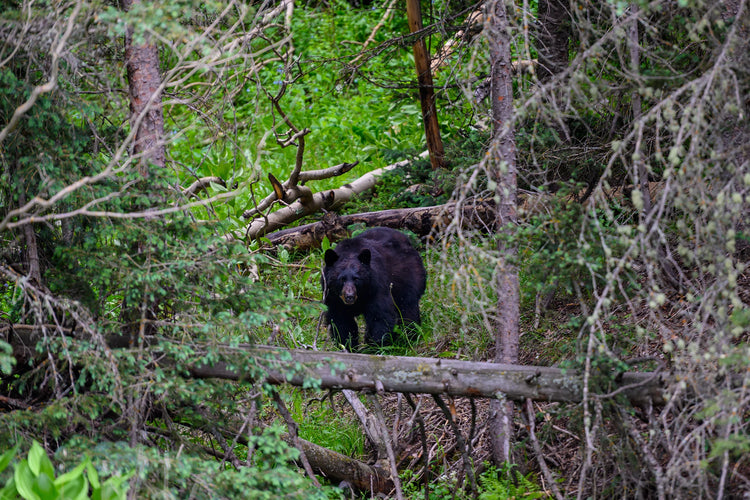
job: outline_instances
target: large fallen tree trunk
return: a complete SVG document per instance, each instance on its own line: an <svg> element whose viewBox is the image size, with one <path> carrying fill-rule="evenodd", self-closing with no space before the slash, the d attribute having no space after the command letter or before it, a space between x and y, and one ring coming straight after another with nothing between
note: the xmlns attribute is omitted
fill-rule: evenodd
<svg viewBox="0 0 750 500"><path fill-rule="evenodd" d="M384 392L443 394L454 396L489 398L507 398L520 401L527 399L562 402L581 402L584 378L578 371L546 367L511 365L432 358L382 356L337 352L290 350L258 346L240 346L235 348L222 348L222 353L230 357L234 354L249 354L262 361L267 370L266 381L275 384L287 383L297 386L308 386L311 379L317 380L321 389L345 389ZM589 387L589 394L597 394L602 398L620 395L636 406L662 405L665 401L663 391L665 385L662 374L655 372L645 373L627 372L618 374L614 378L605 373L591 379L612 380L607 387ZM191 367L191 375L197 378L220 378L233 380L248 379L250 374L235 364L217 363L212 366L201 365Z"/></svg>
<svg viewBox="0 0 750 500"><path fill-rule="evenodd" d="M584 378L578 371L547 367L513 365L434 358L383 356L338 352L286 349L264 346L241 345L236 347L224 346L213 347L228 360L249 356L265 367L267 382L274 384L288 384L308 387L311 379L317 380L321 389L344 389L386 392L417 393L486 398L507 398L520 401L527 399L542 401L581 402ZM665 385L663 374L656 372L626 372L617 374L608 387L589 387L589 393L605 397L622 395L635 406L664 405L663 389ZM44 356L33 348L43 335L40 328L14 324L3 336L12 345L14 358L27 363L32 357ZM233 380L251 379L251 373L258 368L244 362L219 362L213 365L192 365L189 372L195 378L217 378ZM109 348L125 348L132 347L124 336L107 336L105 341ZM160 340L154 337L143 337L143 346L157 345ZM602 373L589 379L612 380L611 373Z"/></svg>
<svg viewBox="0 0 750 500"><path fill-rule="evenodd" d="M408 230L420 236L430 235L435 229L444 227L452 221L460 220L463 225L490 228L494 222L495 212L494 204L490 201L475 201L459 204L455 203L426 207L395 209L339 216L331 212L327 213L321 221L268 234L267 237L272 245L303 250L319 248L325 236L332 242L349 236L346 227L355 224L362 224L366 226L382 226Z"/></svg>

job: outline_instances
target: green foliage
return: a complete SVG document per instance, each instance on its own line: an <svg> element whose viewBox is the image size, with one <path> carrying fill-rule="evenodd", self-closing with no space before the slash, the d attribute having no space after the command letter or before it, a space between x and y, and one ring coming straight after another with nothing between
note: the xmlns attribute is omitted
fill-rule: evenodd
<svg viewBox="0 0 750 500"><path fill-rule="evenodd" d="M531 472L525 476L519 473L516 466L512 464L505 464L499 470L494 466L487 464L487 468L478 478L478 496L473 496L466 490L467 484L457 484L457 477L452 474L440 476L429 483L429 498L453 498L460 500L474 498L481 500L500 500L524 498L534 499L547 497ZM422 484L414 480L414 472L407 470L402 475L402 480L405 485L404 492L408 498L416 499L427 498L427 494Z"/></svg>
<svg viewBox="0 0 750 500"><path fill-rule="evenodd" d="M299 436L304 439L347 456L362 460L366 458L365 447L365 437L362 432L358 421L354 420L351 415L338 411L333 406L333 399L329 405L325 399L326 395L295 391L288 395L292 403L287 403L288 407L299 427Z"/></svg>
<svg viewBox="0 0 750 500"><path fill-rule="evenodd" d="M266 132L276 127L279 135L287 132L268 97L284 89L281 107L288 118L298 129L307 128L311 131L305 140L304 170L314 170L346 162L360 161L360 165L340 178L319 180L309 185L315 192L334 188L390 161L386 151L398 149L404 151L423 142L423 128L416 90L401 95L384 86L372 84L372 78L401 81L415 80L411 51L399 46L394 46L369 60L360 75L347 73L347 61L357 56L359 44L363 43L383 14L384 6L354 10L345 0L336 0L323 5L297 5L292 27L295 38L295 54L297 63L288 67L281 62L265 65L235 94L230 107L223 110L225 121L238 124L231 139L213 141L211 129L196 121L196 116L180 107L168 115L174 120L169 126L177 135L171 145L171 153L178 162L195 166L193 170L182 172L180 181L184 185L199 177L215 175L238 185L239 193L236 198L213 207L216 216L237 226L245 225L240 214L253 206L254 200L270 194L271 186L266 182L257 182L269 172L281 180L286 179L296 160L296 148L279 146ZM408 30L400 15L377 32L375 43L383 42ZM253 41L253 47L259 50L268 43L260 39ZM221 188L213 185L212 192L220 192Z"/></svg>
<svg viewBox="0 0 750 500"><path fill-rule="evenodd" d="M55 477L55 469L46 452L38 442L33 441L27 457L14 464L14 471L0 492L0 498L8 499L21 498L33 500L81 499L104 500L125 500L129 489L128 481L134 472L113 475L102 481L90 458L87 457L70 471ZM12 462L18 449L18 445L0 456L0 474Z"/></svg>
<svg viewBox="0 0 750 500"><path fill-rule="evenodd" d="M76 455L83 452L91 455L93 460L102 465L103 469L113 474L121 474L126 470L135 472L133 481L139 497L156 498L189 496L201 499L226 498L248 498L256 500L266 500L280 497L294 499L315 499L338 498L334 489L327 487L316 487L286 461L297 456L297 450L291 448L280 439L282 429L275 425L253 436L253 442L257 447L251 466L236 469L218 461L210 460L190 451L191 447L181 450L164 450L143 446L129 447L122 443L94 442L80 438L69 442L58 454Z"/></svg>
<svg viewBox="0 0 750 500"><path fill-rule="evenodd" d="M479 476L479 480L481 487L478 500L501 500L513 498L525 498L534 499L547 497L531 473L525 476L519 473L514 465L510 464L505 464L499 470L493 466L489 468Z"/></svg>
<svg viewBox="0 0 750 500"><path fill-rule="evenodd" d="M585 298L596 288L604 285L607 279L606 268L607 259L620 255L624 249L621 239L622 224L631 216L629 210L614 210L586 213L584 206L572 199L574 194L581 191L581 186L574 185L562 188L553 195L540 194L537 202L544 208L534 207L533 197L527 204L535 213L529 215L527 224L520 225L512 242L518 246L522 280L522 300L527 306L533 304L537 296L561 291L572 297L581 292ZM599 233L599 239L581 237L582 227L585 234Z"/></svg>

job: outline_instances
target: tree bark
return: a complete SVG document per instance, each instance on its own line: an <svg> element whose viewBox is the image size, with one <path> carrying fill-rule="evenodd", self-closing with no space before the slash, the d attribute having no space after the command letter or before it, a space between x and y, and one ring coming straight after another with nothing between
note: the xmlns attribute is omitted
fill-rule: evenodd
<svg viewBox="0 0 750 500"><path fill-rule="evenodd" d="M514 247L507 244L508 238L515 230L517 219L517 174L514 129L512 124L513 106L512 68L508 17L503 0L496 0L488 4L489 27L488 32L491 65L492 129L493 134L489 159L492 163L491 174L496 182L495 199L497 206L497 223L501 236L498 243L499 259L497 270L497 316L495 336L495 362L513 364L518 363L519 331L519 288L518 271L513 263L517 253ZM511 455L511 445L513 437L513 425L514 405L510 402L500 399L491 401L489 423L493 460L498 467L507 462L513 462Z"/></svg>
<svg viewBox="0 0 750 500"><path fill-rule="evenodd" d="M428 236L435 230L445 226L456 218L460 218L463 226L486 227L488 232L494 228L495 208L491 201L467 203L459 205L455 203L426 207L395 209L339 216L332 212L326 213L321 221L272 233L266 236L272 245L303 250L319 248L325 236L332 242L348 237L349 233L347 227L353 224L363 224L367 226L377 226L408 230L420 236Z"/></svg>
<svg viewBox="0 0 750 500"><path fill-rule="evenodd" d="M393 490L393 482L385 471L316 444L302 439L298 439L311 466L316 473L339 482L346 481L357 490L387 494Z"/></svg>
<svg viewBox="0 0 750 500"><path fill-rule="evenodd" d="M236 348L222 348L222 353L229 356L248 354L265 365L267 383L301 386L313 379L319 381L321 389L340 389L421 394L435 394L481 398L505 398L515 401L533 400L580 403L582 395L582 376L577 370L562 370L557 368L431 358L367 355L354 353L280 349L266 346L244 345ZM662 375L655 372L646 373L628 372L617 375L611 387L602 388L599 394L620 394L636 406L664 405L663 387L664 383ZM197 365L190 369L191 375L197 378L217 378L235 380L248 380L250 371L242 372L243 363L219 362L211 366Z"/></svg>
<svg viewBox="0 0 750 500"><path fill-rule="evenodd" d="M35 284L39 286L43 285L42 281L40 261L36 235L33 224L27 224L23 226L23 231L25 243L25 256L28 268L28 276ZM23 207L26 203L26 195L24 190L24 186L20 186L18 194L19 200L19 206Z"/></svg>
<svg viewBox="0 0 750 500"><path fill-rule="evenodd" d="M164 142L164 121L161 100L161 78L159 72L159 60L157 46L147 39L140 45L133 40L133 29L129 28L126 35L125 46L125 61L128 79L130 104L130 122L134 137L132 153L138 160L138 170L144 178L148 177L150 163L157 167L164 167L166 163L166 150ZM123 9L128 11L142 0L123 0Z"/></svg>
<svg viewBox="0 0 750 500"><path fill-rule="evenodd" d="M430 58L424 38L418 37L413 46L414 56L419 88L421 106L427 146L430 156L431 165L434 170L445 166L444 149L439 128L430 62ZM406 0L407 15L410 32L414 33L422 30L422 18L420 0Z"/></svg>
<svg viewBox="0 0 750 500"><path fill-rule="evenodd" d="M644 159L647 155L641 151L641 141L636 142L636 150L633 157L638 186L642 195L643 206L641 212L642 221L645 221L651 211L652 202L649 187L649 174ZM632 78L639 79L640 73L640 53L639 30L638 26L639 20L639 9L638 4L632 3L631 8L634 15L628 30L628 41ZM636 88L631 95L633 118L634 123L640 121L642 114L642 103L639 91Z"/></svg>
<svg viewBox="0 0 750 500"><path fill-rule="evenodd" d="M280 229L293 222L318 211L332 209L351 199L356 195L372 188L377 182L377 177L386 171L407 165L412 160L405 160L367 173L354 181L332 190L314 193L310 192L308 196L303 197L267 215L258 216L247 226L242 230L235 233L231 238L251 240L262 237L267 234Z"/></svg>
<svg viewBox="0 0 750 500"><path fill-rule="evenodd" d="M218 348L221 355L230 358L249 356L266 367L266 382L276 385L286 383L296 386L303 386L312 379L319 381L321 390L339 390L344 389L380 392L395 392L419 394L435 394L479 398L492 398L505 397L516 402L528 399L543 401L577 403L582 399L582 374L576 370L435 358L364 355L355 353L286 349L256 345L241 345L236 347L222 346ZM658 372L627 372L616 374L611 385L600 389L600 397L620 395L636 406L661 405L665 403L663 391L668 381L666 376ZM18 365L29 363L31 359L40 356L33 347L44 338L41 325L10 325L0 327L0 338L11 344ZM242 367L251 365L243 362L218 362L211 366L194 365L189 368L190 375L196 378L215 378L233 380L250 380L255 364L245 372ZM127 339L117 335L106 337L107 346L114 349L131 347ZM742 378L738 377L732 383L741 387ZM151 344L150 338L143 338L144 346ZM158 338L153 337L153 345L159 344ZM167 358L161 363L170 363Z"/></svg>

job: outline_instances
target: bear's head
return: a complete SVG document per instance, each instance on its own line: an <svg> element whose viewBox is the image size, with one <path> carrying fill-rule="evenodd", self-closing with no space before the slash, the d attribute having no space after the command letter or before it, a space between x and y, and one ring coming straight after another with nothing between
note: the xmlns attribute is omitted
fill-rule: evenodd
<svg viewBox="0 0 750 500"><path fill-rule="evenodd" d="M342 302L347 305L354 305L369 283L371 272L370 265L372 252L368 249L361 250L357 256L342 256L330 249L325 252L324 260L326 264L325 273L327 293L331 292L339 296Z"/></svg>

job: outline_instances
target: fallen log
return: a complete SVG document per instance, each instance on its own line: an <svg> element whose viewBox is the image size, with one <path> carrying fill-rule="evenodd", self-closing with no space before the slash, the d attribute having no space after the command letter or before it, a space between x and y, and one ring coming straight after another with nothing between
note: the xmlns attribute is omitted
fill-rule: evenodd
<svg viewBox="0 0 750 500"><path fill-rule="evenodd" d="M233 380L249 380L259 364L265 369L265 381L277 385L287 383L295 386L308 387L313 379L321 389L434 394L483 398L506 398L518 401L529 400L578 403L583 399L583 375L575 370L536 366L528 366L434 358L383 356L338 352L286 349L264 346L242 345L235 347L223 345L211 348L227 360L210 365L194 364L188 368L191 376L198 378L215 378ZM622 394L634 406L664 405L665 401L663 391L667 382L662 372L624 372L613 377L608 373L593 373L590 380L612 380L608 387L589 387L589 394L600 399ZM40 333L17 330L8 340L17 359L29 355L28 350L35 345ZM131 348L122 336L108 336L105 341L110 348ZM144 346L158 344L158 338L146 337L141 341ZM257 364L240 360L243 356L254 360Z"/></svg>
<svg viewBox="0 0 750 500"><path fill-rule="evenodd" d="M395 209L346 215L340 216L332 212L326 213L321 221L279 231L266 235L272 246L283 246L289 249L308 250L320 247L322 241L326 237L331 241L336 241L349 236L347 229L350 225L359 224L370 227L379 226L408 230L420 236L428 236L434 231L446 226L453 220L460 218L463 226L492 228L495 220L495 207L491 201L475 201L459 204L455 203L426 207Z"/></svg>
<svg viewBox="0 0 750 500"><path fill-rule="evenodd" d="M237 239L252 240L282 228L303 217L322 210L331 210L350 200L355 196L372 188L378 181L378 177L388 171L408 165L413 160L404 160L369 172L357 179L338 188L314 193L309 188L305 187L304 192L293 201L270 213L263 215L258 213L257 209L247 211L245 215L254 217L252 221L242 229L235 231L233 235L228 235L227 239ZM317 176L313 176L302 180L315 180ZM419 157L425 157L427 153L423 152Z"/></svg>
<svg viewBox="0 0 750 500"><path fill-rule="evenodd" d="M309 387L312 378L321 389L348 389L361 391L440 394L480 398L506 398L518 401L529 400L578 403L583 399L583 375L575 370L536 366L526 366L447 359L367 355L354 353L280 349L271 347L246 345L234 348L228 347L220 349L221 354L231 357L240 354L249 355L263 365L266 371L266 381L273 384L287 384ZM621 394L635 406L663 405L665 382L663 374L658 372L628 372L617 374L606 388L588 387L591 397L605 398ZM195 365L189 371L195 378L217 378L233 380L249 379L249 373L238 367L243 365L220 362L211 366ZM600 374L600 379L611 380L610 374Z"/></svg>
<svg viewBox="0 0 750 500"><path fill-rule="evenodd" d="M374 493L388 494L393 488L393 482L387 472L383 470L311 442L298 438L303 451L315 473L339 482L345 481L359 491L370 491ZM294 446L292 442L288 440L289 445Z"/></svg>

